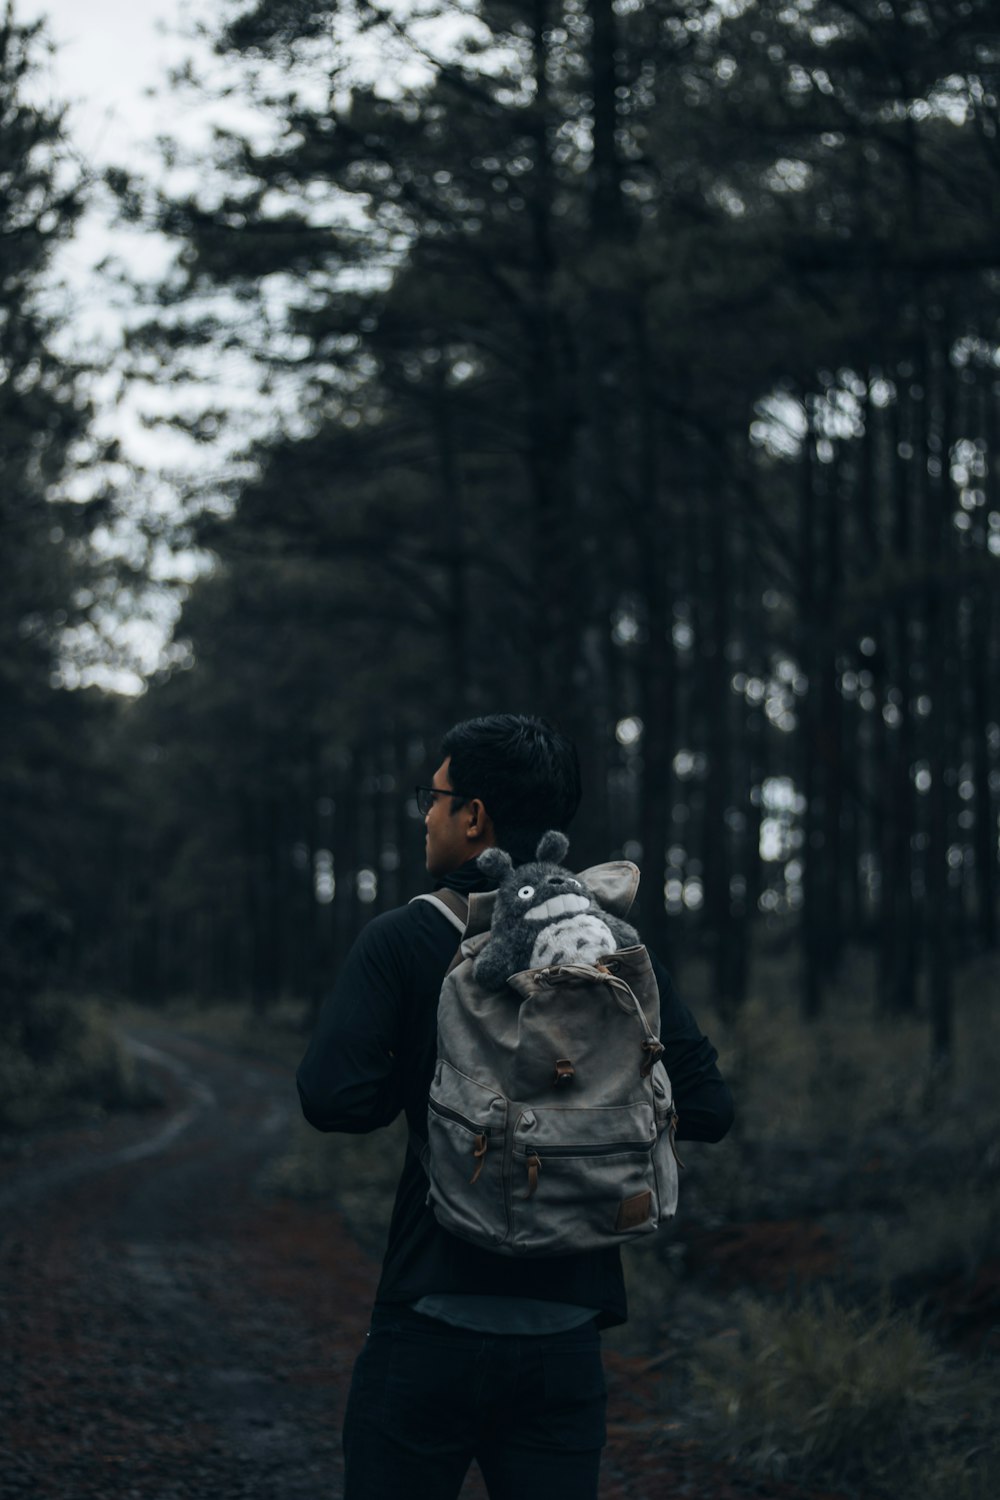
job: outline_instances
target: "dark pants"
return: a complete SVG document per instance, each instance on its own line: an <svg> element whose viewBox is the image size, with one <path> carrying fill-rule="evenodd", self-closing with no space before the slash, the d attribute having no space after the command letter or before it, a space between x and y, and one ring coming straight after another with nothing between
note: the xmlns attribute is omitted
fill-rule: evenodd
<svg viewBox="0 0 1000 1500"><path fill-rule="evenodd" d="M345 1500L454 1500L473 1459L477 1460L493 1500L595 1500L604 1435L606 1396L598 1334L594 1322L561 1334L528 1336L487 1334L450 1326L403 1307L377 1307L365 1345L355 1365L344 1423Z"/></svg>

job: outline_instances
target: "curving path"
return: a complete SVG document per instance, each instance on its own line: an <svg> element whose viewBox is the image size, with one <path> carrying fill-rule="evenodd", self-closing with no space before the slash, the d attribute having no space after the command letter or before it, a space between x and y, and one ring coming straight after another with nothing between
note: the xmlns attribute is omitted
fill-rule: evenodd
<svg viewBox="0 0 1000 1500"><path fill-rule="evenodd" d="M262 1165L283 1143L284 1128L298 1106L288 1069L254 1061L156 1026L130 1031L126 1043L159 1075L169 1103L155 1113L36 1138L33 1154L0 1177L0 1409L3 1413L0 1494L75 1497L313 1497L338 1493L339 1406L374 1287L376 1267L345 1236L334 1211L269 1202L255 1188Z"/></svg>

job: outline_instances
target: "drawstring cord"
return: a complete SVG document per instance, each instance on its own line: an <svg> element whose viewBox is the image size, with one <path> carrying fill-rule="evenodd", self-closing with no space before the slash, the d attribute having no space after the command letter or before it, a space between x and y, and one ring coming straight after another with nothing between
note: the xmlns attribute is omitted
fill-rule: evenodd
<svg viewBox="0 0 1000 1500"><path fill-rule="evenodd" d="M653 1032L636 995L627 982L610 969L603 966L562 965L541 972L548 983L557 982L556 975L579 975L592 980L595 972L601 981L624 993L630 1001L645 1035L642 1045L644 1059L639 1072L642 1077L648 1077L654 1064L664 1051L663 1045Z"/></svg>

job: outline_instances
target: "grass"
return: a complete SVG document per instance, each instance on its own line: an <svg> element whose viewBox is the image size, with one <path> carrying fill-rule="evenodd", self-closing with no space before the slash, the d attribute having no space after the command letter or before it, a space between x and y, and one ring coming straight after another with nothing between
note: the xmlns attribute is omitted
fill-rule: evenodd
<svg viewBox="0 0 1000 1500"><path fill-rule="evenodd" d="M997 1495L1000 1474L994 1449L994 1409L1000 1389L995 1365L964 1363L939 1351L913 1311L896 1311L887 1304L866 1307L842 1303L829 1290L797 1304L774 1304L751 1298L741 1300L734 1335L710 1341L701 1352L698 1384L710 1402L712 1434L730 1455L770 1477L827 1486L870 1500L970 1500Z"/></svg>
<svg viewBox="0 0 1000 1500"><path fill-rule="evenodd" d="M877 1222L877 1255L883 1278L890 1285L922 1278L954 1276L971 1280L986 1260L1000 1252L1000 1198L994 1185L958 1181L945 1192L929 1192L917 1184L909 1201L895 1218Z"/></svg>
<svg viewBox="0 0 1000 1500"><path fill-rule="evenodd" d="M719 1217L735 1221L769 1215L770 1173L781 1169L782 1153L804 1161L815 1155L818 1170L825 1159L870 1165L877 1156L898 1157L915 1179L898 1185L902 1198L919 1198L922 1181L936 1173L941 1180L926 1183L933 1196L965 1189L956 1177L967 1172L969 1194L996 1197L1000 1179L1000 1104L995 1083L1000 1070L1000 1030L996 1023L996 1000L1000 990L1000 960L977 960L955 976L954 1050L947 1069L931 1061L928 1023L924 1015L886 1016L873 1010L874 960L866 954L849 955L840 988L828 997L826 1013L810 1025L799 1019L791 961L761 957L746 1005L729 1025L712 1018L707 967L691 964L681 989L720 1051L720 1065L736 1100L736 1125L722 1148L692 1152L702 1197L710 1198ZM859 1176L849 1188L857 1205L867 1186ZM943 1217L932 1213L923 1220L929 1226Z"/></svg>
<svg viewBox="0 0 1000 1500"><path fill-rule="evenodd" d="M780 1139L815 1140L828 1138L834 1121L840 1137L857 1141L879 1127L911 1124L921 1119L946 1135L983 1109L996 1116L996 1070L1000 1062L1000 1043L995 1022L996 997L1000 991L1000 960L988 957L970 964L954 978L955 1045L947 1068L930 1057L928 1021L923 1013L888 1017L872 1003L876 988L874 955L853 951L846 957L837 990L828 996L824 1014L808 1025L798 1017L794 963L787 957L759 956L748 1001L728 1027L713 1021L708 1025L721 1052L723 1070L738 1096L741 1127L758 1142ZM711 980L704 965L691 965L684 989L697 1014L708 1024L711 1014Z"/></svg>
<svg viewBox="0 0 1000 1500"><path fill-rule="evenodd" d="M112 1014L100 1001L55 993L47 993L34 997L30 1005L9 1014L0 1022L0 1130L16 1132L59 1121L96 1117L110 1110L143 1107L156 1101L114 1033Z"/></svg>
<svg viewBox="0 0 1000 1500"><path fill-rule="evenodd" d="M1000 1493L995 1434L1000 1392L996 1337L976 1359L942 1343L949 1325L932 1299L942 1283L956 1296L1000 1255L1000 1108L995 1081L1000 1069L1000 1041L995 1016L1000 966L995 958L976 961L955 977L955 1045L947 1067L932 1063L925 1016L890 1017L872 1012L873 965L864 955L852 956L823 1017L808 1027L798 1017L787 963L761 961L747 1005L727 1029L710 1024L696 998L702 975L694 971L685 987L717 1044L737 1102L737 1123L726 1144L685 1152L695 1172L686 1185L703 1222L723 1226L786 1219L828 1228L842 1246L836 1271L777 1296L762 1295L748 1264L744 1290L730 1295L735 1326L704 1342L691 1359L699 1395L707 1404L703 1436L764 1475L830 1488L863 1500L989 1500Z"/></svg>

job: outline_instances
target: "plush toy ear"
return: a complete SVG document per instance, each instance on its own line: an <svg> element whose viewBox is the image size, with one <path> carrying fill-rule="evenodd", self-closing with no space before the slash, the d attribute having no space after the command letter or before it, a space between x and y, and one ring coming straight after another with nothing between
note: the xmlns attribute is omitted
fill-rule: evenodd
<svg viewBox="0 0 1000 1500"><path fill-rule="evenodd" d="M510 855L504 851L494 846L484 850L477 858L477 865L481 872L499 882L508 873L514 868Z"/></svg>
<svg viewBox="0 0 1000 1500"><path fill-rule="evenodd" d="M558 830L548 830L542 837L536 849L536 860L557 864L562 862L568 850L569 844L568 837L562 832Z"/></svg>

